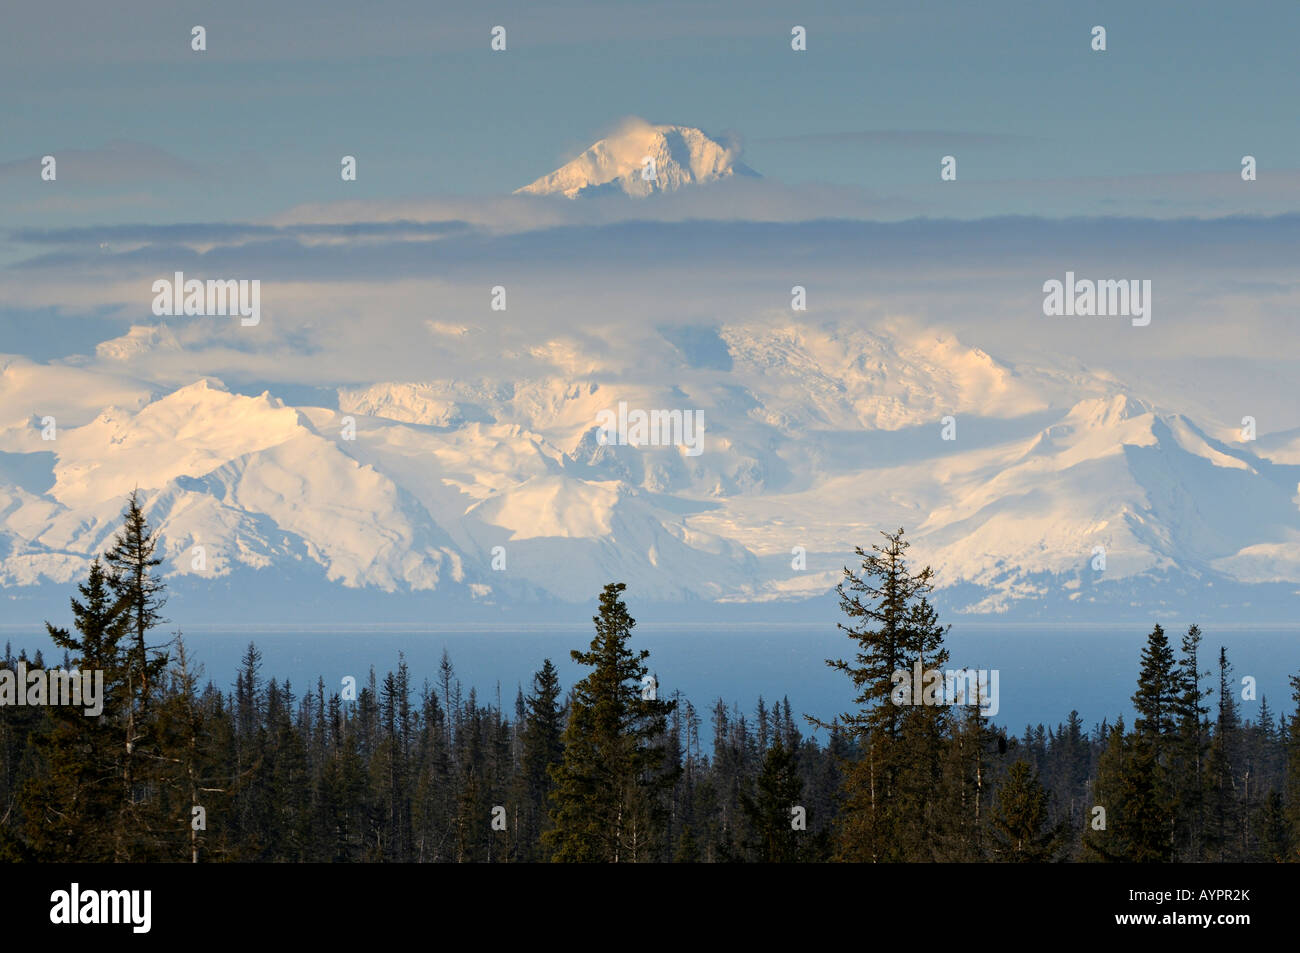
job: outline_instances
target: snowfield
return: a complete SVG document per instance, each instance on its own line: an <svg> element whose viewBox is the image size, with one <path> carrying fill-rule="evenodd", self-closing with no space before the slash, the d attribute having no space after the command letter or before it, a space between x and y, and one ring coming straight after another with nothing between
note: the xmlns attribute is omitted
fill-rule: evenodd
<svg viewBox="0 0 1300 953"><path fill-rule="evenodd" d="M560 195L570 199L617 193L642 198L658 192L671 192L688 185L704 184L737 175L754 177L758 174L737 159L737 150L716 141L697 128L675 125L655 125L633 119L627 121L612 135L595 143L580 155L553 172L517 190L515 194L538 195Z"/></svg>
<svg viewBox="0 0 1300 953"><path fill-rule="evenodd" d="M122 340L105 342L93 370L0 356L0 586L23 587L74 583L114 534L125 495L138 486L162 535L166 575L197 582L245 570L386 593L454 592L486 604L529 595L569 602L586 600L609 580L635 580L639 598L757 604L822 595L837 582L856 545L870 546L880 529L906 526L915 558L932 564L961 612L1003 614L1048 595L1066 602L1102 600L1109 586L1129 602L1176 579L1193 588L1300 584L1300 470L1293 432L1235 443L1103 374L1011 366L946 334L758 321L715 328L730 360L726 369L682 365L678 383L657 388L602 376L554 376L554 364L539 355L536 376L521 379L381 381L338 389L336 407L291 406L267 393L240 395L213 377L159 390L112 369L120 350L180 347L166 329L135 328ZM596 441L597 414L621 401L632 407L695 409L704 415L704 452L696 458L673 446L603 446ZM44 418L57 421L56 439L42 439Z"/></svg>

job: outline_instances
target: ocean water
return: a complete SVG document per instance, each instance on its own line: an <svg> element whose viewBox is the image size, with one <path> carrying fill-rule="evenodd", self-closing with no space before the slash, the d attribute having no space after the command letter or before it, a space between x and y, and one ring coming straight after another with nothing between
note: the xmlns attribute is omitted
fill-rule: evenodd
<svg viewBox="0 0 1300 953"><path fill-rule="evenodd" d="M309 628L190 628L183 635L191 656L204 666L205 677L226 690L232 689L241 656L251 640L263 654L262 676L290 680L297 695L323 677L328 690L338 691L343 677L351 675L363 686L373 665L379 679L404 656L417 689L425 679L436 684L442 651L447 650L465 693L474 686L482 703L494 699L498 690L508 713L520 685L527 691L533 674L547 657L555 663L566 688L587 671L570 659L569 650L589 647L591 627L547 626L501 628L462 626L451 627ZM708 625L644 623L633 629L632 648L647 648L662 698L678 690L697 707L707 726L707 713L718 697L752 714L760 695L769 702L788 696L794 712L827 720L852 707L853 690L848 678L825 665L826 658L852 658L855 643L832 627L782 624ZM948 633L949 667L998 670L998 723L1018 733L1027 725L1056 725L1077 709L1087 725L1122 714L1131 723L1131 700L1147 630L1136 626L1061 627L960 625ZM1203 628L1202 669L1217 669L1219 646L1226 646L1240 700L1243 676L1256 679L1256 699L1240 701L1242 716L1254 719L1264 696L1275 713L1295 711L1287 678L1300 673L1300 628ZM52 650L48 638L29 629L2 627L0 637L18 648ZM1175 648L1186 626L1165 626ZM1217 684L1217 670L1205 684Z"/></svg>

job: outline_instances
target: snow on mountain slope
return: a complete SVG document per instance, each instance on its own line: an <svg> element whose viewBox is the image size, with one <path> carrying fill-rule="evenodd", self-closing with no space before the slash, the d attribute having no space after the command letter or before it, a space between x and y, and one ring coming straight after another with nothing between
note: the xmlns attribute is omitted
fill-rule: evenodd
<svg viewBox="0 0 1300 953"><path fill-rule="evenodd" d="M109 407L90 423L66 432L58 445L59 463L55 468L56 484L50 495L69 507L111 499L119 500L137 485L157 488L176 476L200 477L235 458L288 440L299 428L297 412L265 397L252 398L228 394L219 382L203 380L179 389L133 414ZM141 484L142 470L148 482Z"/></svg>
<svg viewBox="0 0 1300 953"><path fill-rule="evenodd" d="M753 389L775 394L804 411L796 418L786 418L783 423L817 427L893 430L937 419L945 414L975 412L990 416L1013 416L1042 410L1046 405L1044 396L980 350L967 348L949 334L914 335L893 327L881 334L835 328L784 326L756 331L739 324L722 328L718 334L726 343L742 377L755 382Z"/></svg>
<svg viewBox="0 0 1300 953"><path fill-rule="evenodd" d="M734 150L715 141L697 128L674 125L655 125L632 119L612 135L595 143L577 157L556 170L517 190L516 194L546 195L559 194L571 199L606 192L620 192L629 196L644 197L656 192L674 191L685 185L706 183L735 175L756 176L753 170L738 161Z"/></svg>
<svg viewBox="0 0 1300 953"><path fill-rule="evenodd" d="M294 539L301 540L306 557L325 567L327 578L351 587L373 586L385 591L435 589L445 573L453 581L463 581L462 560L446 535L409 494L371 466L358 463L340 450L337 441L303 430L275 446L240 457L197 484L187 481L173 481L176 490L209 494L242 512L267 517L282 537L278 545L287 548ZM193 524L174 508L159 523L165 533L170 522L172 537L185 533L197 539L207 526ZM220 535L212 548L219 551L224 547Z"/></svg>
<svg viewBox="0 0 1300 953"><path fill-rule="evenodd" d="M487 526L506 531L498 537L512 567L549 592L569 601L584 601L598 588L600 578L636 578L638 590L647 599L670 600L683 596L717 599L740 583L753 580L754 558L737 546L711 534L689 530L681 515L664 509L646 494L616 482L578 482L558 476L531 480L475 505L467 514Z"/></svg>
<svg viewBox="0 0 1300 953"><path fill-rule="evenodd" d="M761 602L817 595L834 585L856 545L870 546L882 528L906 526L916 559L930 563L967 612L1004 612L1045 596L1088 605L1109 585L1156 585L1174 574L1196 586L1300 583L1300 471L1278 440L1232 443L1105 376L1080 369L1011 367L949 335L913 332L901 326L789 325L777 320L701 329L726 359L682 364L675 383L657 383L664 375L557 374L545 354L535 355L537 373L515 380L436 378L340 388L337 410L232 393L210 378L159 394L103 372L0 358L0 586L71 583L112 538L126 493L139 486L150 518L163 534L167 574L197 580L248 571L392 593L438 592L498 603L532 593L570 601L588 599L609 579L634 580L644 599ZM634 409L673 409L701 414L704 451L696 457L677 445L617 446L597 440L598 415L621 404ZM39 420L48 406L67 416L53 441L41 440ZM658 360L681 352L665 338Z"/></svg>
<svg viewBox="0 0 1300 953"><path fill-rule="evenodd" d="M464 578L459 556L447 538L409 494L384 476L340 451L337 441L317 434L309 419L269 398L233 395L205 380L180 389L133 414L111 408L86 425L70 429L53 442L55 484L44 497L10 492L4 526L20 543L0 566L0 583L29 584L41 574L65 582L83 569L85 559L39 559L41 547L63 555L101 552L118 527L123 498L138 486L148 503L148 516L164 537L163 553L169 573L205 572L219 577L235 563L256 568L273 568L280 560L308 558L323 567L327 578L352 587L433 589L444 575L456 581ZM205 566L195 569L192 547L203 545Z"/></svg>
<svg viewBox="0 0 1300 953"><path fill-rule="evenodd" d="M960 433L945 453L935 427L932 454L913 464L864 467L860 472L836 477L810 490L729 501L727 509L700 515L693 523L740 543L773 566L786 561L792 545L806 548L809 569L822 572L807 588L814 591L829 582L846 552L884 526L908 526L916 557L936 567L942 587L970 582L985 593L968 611L1004 611L1020 598L1043 595L1047 586L1078 592L1084 582L1108 581L1175 569L1203 576L1219 573L1241 582L1299 582L1300 511L1295 493L1300 467L1260 467L1246 451L1216 445L1180 417L1158 415L1141 402L1122 394L1080 401L1056 423L1025 439L962 450ZM790 580L770 580L753 598L788 593ZM1093 569L1097 546L1105 553L1105 569ZM1242 546L1244 539L1269 542Z"/></svg>

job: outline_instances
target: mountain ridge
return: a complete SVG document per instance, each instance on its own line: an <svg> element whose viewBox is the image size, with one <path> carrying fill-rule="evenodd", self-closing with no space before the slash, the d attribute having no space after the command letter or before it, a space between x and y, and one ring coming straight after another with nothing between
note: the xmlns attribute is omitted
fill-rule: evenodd
<svg viewBox="0 0 1300 953"><path fill-rule="evenodd" d="M738 175L758 178L757 173L739 160L738 150L715 140L698 128L676 125L653 125L640 120L631 120L623 124L609 137L599 140L560 168L516 190L515 194L546 196L559 195L573 199L605 194L619 194L640 198L662 192L673 192L685 186L705 184Z"/></svg>
<svg viewBox="0 0 1300 953"><path fill-rule="evenodd" d="M104 389L105 407L88 396L54 441L43 441L27 416L0 421L0 584L15 593L74 583L115 533L124 495L138 485L160 534L168 581L192 591L251 573L297 580L285 595L337 587L388 599L437 597L464 605L581 604L611 578L632 582L646 601L689 605L778 605L825 597L858 545L869 547L881 529L906 526L916 560L934 565L941 592L954 611L996 619L1059 603L1084 618L1120 611L1139 597L1160 613L1162 604L1258 591L1281 615L1300 582L1300 467L1253 444L1224 443L1200 424L1105 376L1006 364L946 333L737 322L708 331L726 348L727 361L692 368L671 386L546 370L514 380L425 379L340 387L337 408L291 405L267 392L248 397L211 378L134 399L126 383ZM633 407L696 410L704 419L704 455L691 458L680 446L605 446L597 440L597 414L622 401ZM68 370L9 360L0 371L0 394L59 393ZM690 360L666 337L666 353Z"/></svg>

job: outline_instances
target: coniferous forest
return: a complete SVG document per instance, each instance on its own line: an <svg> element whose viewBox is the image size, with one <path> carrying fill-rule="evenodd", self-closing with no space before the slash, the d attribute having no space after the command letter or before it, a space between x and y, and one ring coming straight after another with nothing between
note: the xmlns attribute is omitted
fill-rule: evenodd
<svg viewBox="0 0 1300 953"><path fill-rule="evenodd" d="M1057 724L1010 731L989 721L976 705L896 704L893 673L945 665L944 627L929 600L931 571L909 568L902 529L865 551L839 587L845 656L827 661L852 681L856 709L815 726L782 698L704 704L652 687L620 582L604 587L590 645L573 650L586 677L565 687L549 659L512 701L486 700L460 682L446 654L437 672L373 671L349 698L318 683L300 688L263 671L257 646L249 644L232 692L203 681L179 634L162 634L165 600L154 536L133 496L116 540L76 589L69 619L48 623L61 659L4 650L3 670L102 670L106 695L102 716L54 705L0 705L0 857L8 861L224 862L809 862L836 861L1123 862L1300 860L1300 674L1287 712L1260 705L1258 721L1241 719L1230 661L1193 626L1178 635L1153 627L1134 676L1134 718L1087 726L1073 710Z"/></svg>

